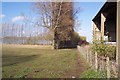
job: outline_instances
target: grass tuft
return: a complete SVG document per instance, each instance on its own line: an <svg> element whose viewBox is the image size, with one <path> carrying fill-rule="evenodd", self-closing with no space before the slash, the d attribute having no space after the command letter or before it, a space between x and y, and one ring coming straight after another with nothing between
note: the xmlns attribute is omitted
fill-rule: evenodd
<svg viewBox="0 0 120 80"><path fill-rule="evenodd" d="M106 73L104 71L100 71L96 72L95 70L92 70L90 69L82 73L81 78L106 78Z"/></svg>

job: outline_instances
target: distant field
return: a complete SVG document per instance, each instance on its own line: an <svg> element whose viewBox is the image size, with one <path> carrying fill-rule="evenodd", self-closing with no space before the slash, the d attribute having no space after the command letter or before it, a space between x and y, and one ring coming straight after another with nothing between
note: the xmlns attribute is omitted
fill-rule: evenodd
<svg viewBox="0 0 120 80"><path fill-rule="evenodd" d="M52 46L50 45L21 45L9 44L5 44L1 46L4 48L5 47L6 48L10 48L8 47L15 48L30 48L43 49L52 49Z"/></svg>
<svg viewBox="0 0 120 80"><path fill-rule="evenodd" d="M41 46L17 45L3 45L2 54L3 55L2 58L3 59L2 64L2 74L3 78L25 78L23 77L30 78L71 78L72 76L76 77L80 77L80 74L84 71L86 70L87 66L84 61L84 60L80 54L78 53L77 49L67 49L53 50L52 51L51 46Z"/></svg>

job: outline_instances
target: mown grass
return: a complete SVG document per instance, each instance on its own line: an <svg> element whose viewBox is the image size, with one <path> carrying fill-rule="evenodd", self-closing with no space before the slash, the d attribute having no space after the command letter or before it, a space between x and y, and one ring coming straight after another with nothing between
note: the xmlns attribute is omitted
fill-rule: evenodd
<svg viewBox="0 0 120 80"><path fill-rule="evenodd" d="M17 47L3 46L2 53L2 74L3 78L25 78L23 77L30 78L62 78L71 77L75 75L76 67L79 67L76 65L77 57L77 53L78 53L77 49L66 49L54 50L47 48L48 49L32 48L22 47L22 48ZM68 74L70 75L67 75Z"/></svg>
<svg viewBox="0 0 120 80"><path fill-rule="evenodd" d="M83 72L81 76L81 78L107 78L107 76L105 72L104 71L100 71L96 72L95 70L91 69L88 70Z"/></svg>

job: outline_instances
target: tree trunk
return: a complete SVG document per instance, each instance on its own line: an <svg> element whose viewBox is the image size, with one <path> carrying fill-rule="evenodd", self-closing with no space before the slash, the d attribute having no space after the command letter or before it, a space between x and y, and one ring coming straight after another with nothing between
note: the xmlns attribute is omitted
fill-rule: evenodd
<svg viewBox="0 0 120 80"><path fill-rule="evenodd" d="M52 45L52 49L55 49L55 40L53 39Z"/></svg>
<svg viewBox="0 0 120 80"><path fill-rule="evenodd" d="M54 30L53 40L52 47L53 45L52 49L58 49L58 45L56 37L56 32Z"/></svg>

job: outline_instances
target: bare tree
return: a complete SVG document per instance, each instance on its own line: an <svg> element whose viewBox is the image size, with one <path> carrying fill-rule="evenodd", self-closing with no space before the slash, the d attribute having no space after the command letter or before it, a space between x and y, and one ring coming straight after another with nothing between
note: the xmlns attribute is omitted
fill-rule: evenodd
<svg viewBox="0 0 120 80"><path fill-rule="evenodd" d="M73 4L70 2L63 2L63 0L60 1L62 2L38 2L34 4L34 6L35 12L36 10L39 15L36 20L35 22L35 20L31 20L31 19L25 16L25 20L28 22L30 22L38 26L39 27L43 27L49 29L49 31L53 32L51 33L53 36L53 45L54 49L57 48L58 48L58 40L61 40L59 39L66 41L71 39L72 35L72 34L74 31L74 18L75 14L79 12L80 11L76 11L74 10L73 12Z"/></svg>

